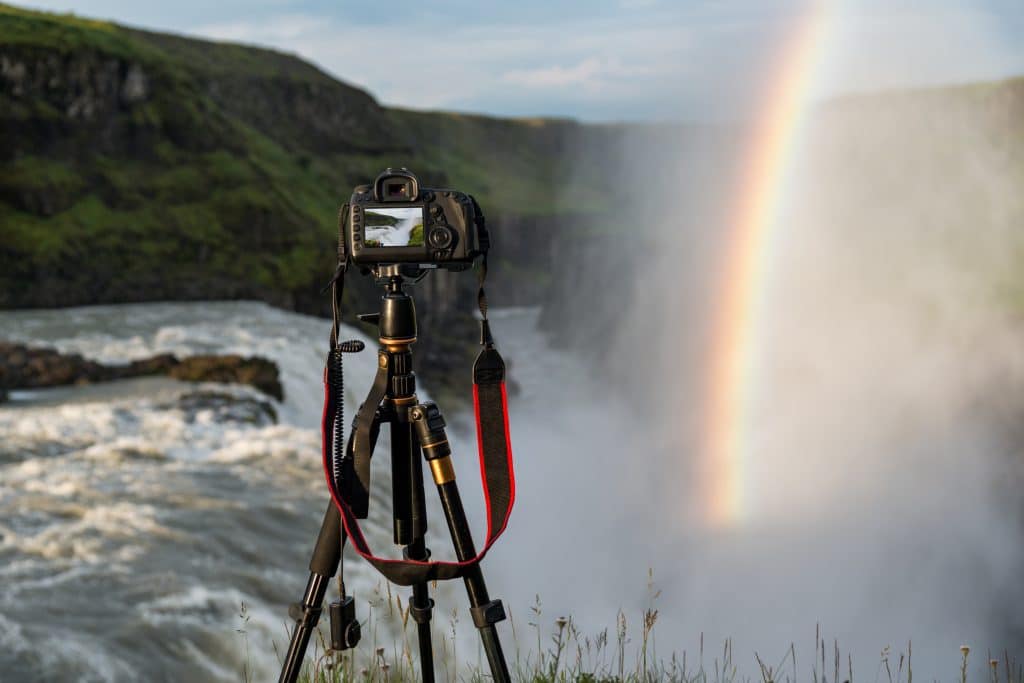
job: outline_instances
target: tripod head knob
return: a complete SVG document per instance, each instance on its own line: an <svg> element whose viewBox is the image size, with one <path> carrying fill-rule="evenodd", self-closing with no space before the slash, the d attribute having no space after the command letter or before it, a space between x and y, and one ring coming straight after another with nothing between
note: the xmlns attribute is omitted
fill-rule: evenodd
<svg viewBox="0 0 1024 683"><path fill-rule="evenodd" d="M380 318L380 312L375 312L373 313L369 313L357 314L358 319L362 322L368 323L374 325L378 325Z"/></svg>

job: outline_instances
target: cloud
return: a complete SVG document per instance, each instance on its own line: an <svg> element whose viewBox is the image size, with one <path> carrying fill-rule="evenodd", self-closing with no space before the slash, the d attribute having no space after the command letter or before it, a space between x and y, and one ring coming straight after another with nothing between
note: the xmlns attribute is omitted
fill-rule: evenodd
<svg viewBox="0 0 1024 683"><path fill-rule="evenodd" d="M501 114L573 116L587 120L737 118L752 110L759 83L772 76L765 67L785 44L792 22L807 10L804 0L679 0L670 3L653 0L595 0L585 3L553 3L543 0L487 5L451 0L426 5L396 0L383 9L357 12L346 5L316 3L311 0L181 0L172 5L106 0L32 0L51 9L109 17L132 24L222 40L267 46L297 54L343 80L364 87L385 104L416 108L440 108ZM854 90L1001 77L1024 71L1024 44L1017 39L1024 28L1024 14L1017 0L907 0L895 6L882 0L835 3L829 11L838 29L824 59L820 89L827 95Z"/></svg>
<svg viewBox="0 0 1024 683"><path fill-rule="evenodd" d="M437 40L425 40L426 34L419 25L369 25L355 26L324 16L286 14L257 20L195 26L190 32L204 37L267 45L296 52L343 80L366 87L384 103L420 108L450 108L494 111L494 101L518 107L512 114L566 114L596 118L580 105L568 112L550 107L549 96L558 95L562 107L566 102L565 93L552 92L567 87L597 108L603 101L611 107L618 96L643 97L643 88L654 88L656 79L671 76L685 60L687 29L678 25L625 27L594 19L575 19L567 25L517 26L457 25Z"/></svg>
<svg viewBox="0 0 1024 683"><path fill-rule="evenodd" d="M538 87L545 88L575 85L594 87L603 70L601 60L594 58L588 58L571 67L558 66L544 67L532 69L513 70L505 73L502 78L505 82L530 87Z"/></svg>
<svg viewBox="0 0 1024 683"><path fill-rule="evenodd" d="M1008 36L999 17L991 11L957 2L943 6L939 3L926 11L920 6L850 8L836 18L825 67L826 89L836 92L844 92L991 79L1009 76L1024 70L1024 52L1020 48L1019 35ZM1024 8L1018 14L1024 19Z"/></svg>
<svg viewBox="0 0 1024 683"><path fill-rule="evenodd" d="M648 66L625 66L617 59L603 59L596 57L588 57L571 66L554 65L528 69L513 69L500 76L503 82L517 85L532 89L547 89L574 86L593 92L607 91L613 86L616 80L647 76L657 72Z"/></svg>
<svg viewBox="0 0 1024 683"><path fill-rule="evenodd" d="M302 14L277 15L269 21L242 21L206 24L194 27L192 34L224 41L263 44L288 44L301 39L324 26L326 18Z"/></svg>

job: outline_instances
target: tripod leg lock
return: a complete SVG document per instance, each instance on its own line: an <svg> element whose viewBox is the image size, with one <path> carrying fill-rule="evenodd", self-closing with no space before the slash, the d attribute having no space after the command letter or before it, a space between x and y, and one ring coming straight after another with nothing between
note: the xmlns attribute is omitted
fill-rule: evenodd
<svg viewBox="0 0 1024 683"><path fill-rule="evenodd" d="M504 620L507 617L501 600L494 600L476 607L471 607L470 610L474 623L477 628L483 628Z"/></svg>
<svg viewBox="0 0 1024 683"><path fill-rule="evenodd" d="M403 559L408 560L422 561L425 562L429 560L432 555L429 548L423 548L421 556L416 557L412 557L410 553L409 546L405 546L402 550Z"/></svg>
<svg viewBox="0 0 1024 683"><path fill-rule="evenodd" d="M426 623L430 621L435 603L433 599L427 598L426 605L419 605L411 599L409 603L409 610L411 618L418 624Z"/></svg>
<svg viewBox="0 0 1024 683"><path fill-rule="evenodd" d="M425 458L429 461L447 457L451 452L445 429L446 423L437 405L431 402L427 402L412 407L409 412L409 417L416 431Z"/></svg>
<svg viewBox="0 0 1024 683"><path fill-rule="evenodd" d="M302 603L293 603L289 605L289 615L296 623L301 628L314 629L318 623L322 608L316 607Z"/></svg>

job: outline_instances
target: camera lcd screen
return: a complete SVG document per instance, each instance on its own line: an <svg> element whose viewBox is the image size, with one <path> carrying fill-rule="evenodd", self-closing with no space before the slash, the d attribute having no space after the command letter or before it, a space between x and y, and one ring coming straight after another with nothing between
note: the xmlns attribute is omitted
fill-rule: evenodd
<svg viewBox="0 0 1024 683"><path fill-rule="evenodd" d="M365 233L364 241L366 248L391 247L424 246L424 209L421 205L416 207L376 208L368 208L364 209Z"/></svg>

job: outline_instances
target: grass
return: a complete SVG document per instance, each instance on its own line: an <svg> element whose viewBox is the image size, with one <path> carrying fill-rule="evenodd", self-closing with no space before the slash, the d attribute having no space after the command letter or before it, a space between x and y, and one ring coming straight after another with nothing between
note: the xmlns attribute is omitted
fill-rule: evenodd
<svg viewBox="0 0 1024 683"><path fill-rule="evenodd" d="M145 61L159 59L158 53L134 41L119 27L109 22L78 17L73 14L52 15L0 4L0 18L4 28L3 43L13 45L23 45L49 48L64 55L82 49L95 49L111 56Z"/></svg>
<svg viewBox="0 0 1024 683"><path fill-rule="evenodd" d="M905 651L894 652L889 645L882 649L873 670L856 675L852 656L842 657L838 641L827 642L816 629L813 658L798 668L796 647L793 643L773 664L754 651L749 662L757 673L754 679L740 673L731 640L726 640L718 651L706 651L702 633L694 658L684 650L665 659L658 654L653 637L659 614L654 605L661 593L654 589L652 572L648 574L649 606L638 616L629 618L620 609L614 625L589 636L581 632L571 616L545 617L539 595L531 608L525 631L510 612L508 628L502 628L503 643L513 680L522 683L648 683L659 680L674 683L796 683L809 677L812 683L854 683L863 679L877 683L913 683L912 644L908 642ZM326 614L311 645L299 683L341 683L351 681L382 683L419 681L416 624L410 624L408 605L386 583L377 585L368 603L367 619L361 623L364 638L353 651L331 651L324 633ZM441 633L437 624L443 613L435 608L434 650L436 680L450 683L492 680L480 647L470 661L457 647L459 629L474 630L468 619L460 626L458 609L448 613L448 628ZM988 683L1024 683L1024 665L1005 651L1000 658L987 654ZM248 640L244 629L249 617L244 603L239 614L246 658L239 675L247 683L252 680ZM968 683L971 647L961 646L956 682ZM386 647L380 638L385 630L399 634L397 639ZM511 647L506 639L511 632Z"/></svg>

